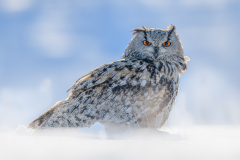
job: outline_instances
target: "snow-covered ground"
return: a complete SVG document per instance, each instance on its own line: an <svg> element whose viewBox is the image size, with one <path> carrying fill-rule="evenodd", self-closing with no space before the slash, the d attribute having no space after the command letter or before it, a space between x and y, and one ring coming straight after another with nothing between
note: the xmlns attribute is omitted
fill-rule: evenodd
<svg viewBox="0 0 240 160"><path fill-rule="evenodd" d="M60 135L47 133L43 134L35 134L28 130L24 126L20 126L15 131L0 131L0 160L7 160L71 160L135 160L151 160L155 159L162 160L233 160L240 160L240 126L195 126L176 128L178 127L165 127L163 131L171 133L170 135L148 136L127 136L116 138L112 138L107 136L102 126L98 124L89 129L81 129L74 133Z"/></svg>

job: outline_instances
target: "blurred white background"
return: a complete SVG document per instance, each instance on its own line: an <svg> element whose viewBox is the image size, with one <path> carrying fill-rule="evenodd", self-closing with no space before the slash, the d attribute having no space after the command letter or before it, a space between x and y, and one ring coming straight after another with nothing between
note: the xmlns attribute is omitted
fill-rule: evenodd
<svg viewBox="0 0 240 160"><path fill-rule="evenodd" d="M184 47L185 55L192 59L188 64L188 71L183 74L180 79L180 91L176 102L167 125L173 126L200 125L240 125L240 74L239 70L240 46L240 20L240 1L234 0L183 0L179 1L167 0L133 0L129 1L113 0L11 0L0 0L0 7L0 126L1 130L15 128L19 125L26 125L58 101L65 99L68 95L67 91L75 82L79 78L99 65L118 60L121 56L132 37L131 30L138 27L145 26L151 28L160 28L165 29L171 24L175 25Z"/></svg>

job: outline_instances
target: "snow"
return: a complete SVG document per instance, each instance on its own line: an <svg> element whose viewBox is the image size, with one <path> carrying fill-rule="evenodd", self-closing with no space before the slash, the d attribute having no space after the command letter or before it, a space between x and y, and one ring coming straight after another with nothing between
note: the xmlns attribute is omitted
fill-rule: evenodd
<svg viewBox="0 0 240 160"><path fill-rule="evenodd" d="M0 131L0 159L7 160L50 160L54 159L63 160L67 159L74 160L102 160L140 160L147 159L152 160L156 159L161 160L170 160L174 159L193 160L240 160L240 126L209 126L204 126L174 127L165 127L163 131L170 133L169 135L165 134L160 134L157 136L142 136L138 135L130 136L124 136L116 138L112 138L106 135L104 128L101 124L96 124L89 129L85 128L73 132L67 131L62 131L61 134L57 134L52 131L44 133L33 133L32 130L28 130L25 126L19 126L15 131Z"/></svg>

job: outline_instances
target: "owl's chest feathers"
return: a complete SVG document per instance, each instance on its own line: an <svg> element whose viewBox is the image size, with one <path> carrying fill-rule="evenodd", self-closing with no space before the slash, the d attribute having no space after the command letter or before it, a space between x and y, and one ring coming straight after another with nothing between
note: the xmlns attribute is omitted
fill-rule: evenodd
<svg viewBox="0 0 240 160"><path fill-rule="evenodd" d="M135 60L144 62L147 67L148 71L151 72L151 78L153 74L154 71L155 73L155 69L162 74L164 74L170 78L176 80L177 77L187 70L187 65L184 59L185 58L180 57L176 55L168 56L164 55L158 59L153 59L148 57L144 58L135 57L131 57L127 60Z"/></svg>
<svg viewBox="0 0 240 160"><path fill-rule="evenodd" d="M182 72L181 71L176 64L169 61L162 60L156 61L151 61L147 59L145 59L141 60L148 63L144 64L146 65L146 72L143 74L148 74L144 76L149 77L149 80L154 84L155 82L155 84L159 83L159 80L164 78L170 80L177 82L179 78L179 76Z"/></svg>

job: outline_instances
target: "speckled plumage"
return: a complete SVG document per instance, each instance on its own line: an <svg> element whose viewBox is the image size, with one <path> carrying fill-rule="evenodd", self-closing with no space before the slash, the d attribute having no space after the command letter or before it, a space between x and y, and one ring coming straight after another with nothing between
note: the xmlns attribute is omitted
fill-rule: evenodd
<svg viewBox="0 0 240 160"><path fill-rule="evenodd" d="M187 63L188 57L184 57L182 46L174 26L170 26L168 30L157 29L139 28L133 30L135 35L127 47L121 59L117 61L100 66L81 78L68 90L72 91L66 100L58 102L51 108L29 124L29 128L39 129L48 128L71 127L89 127L97 121L105 125L106 129L110 131L117 127L124 126L129 126L132 128L160 128L166 123L176 98L179 87L179 77L183 72L187 70ZM149 47L143 44L144 39L152 43ZM171 46L166 47L161 44L167 42L171 42Z"/></svg>

